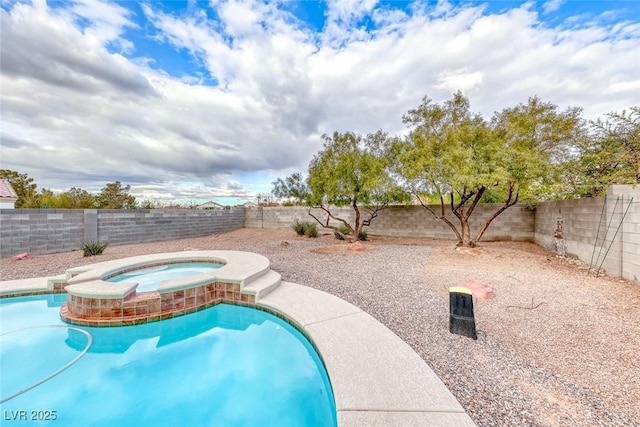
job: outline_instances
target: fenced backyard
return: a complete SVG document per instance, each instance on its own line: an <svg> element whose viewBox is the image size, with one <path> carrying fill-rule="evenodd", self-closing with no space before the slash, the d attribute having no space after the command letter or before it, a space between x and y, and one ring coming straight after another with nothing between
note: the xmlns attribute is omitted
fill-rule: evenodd
<svg viewBox="0 0 640 427"><path fill-rule="evenodd" d="M1 280L61 274L68 268L81 264L159 252L218 249L251 251L268 257L273 270L282 274L283 280L323 290L346 300L375 317L411 346L433 369L479 426L513 425L542 426L633 426L639 423L640 378L635 373L640 370L638 351L640 287L625 280L587 274L588 267L574 259L557 256L530 242L485 242L479 255L466 255L454 250L451 240L375 236L364 244L364 252L354 253L346 250L347 244L338 242L329 234L322 234L316 239L297 236L292 229L243 228L232 232L194 238L108 247L103 256L84 258L79 251L37 256L25 261L0 260ZM476 302L477 341L448 333L448 287L458 285L469 279L481 280L491 285L497 294L495 299Z"/></svg>
<svg viewBox="0 0 640 427"><path fill-rule="evenodd" d="M0 209L0 258L6 258L25 252L36 255L79 250L83 241L100 241L112 246L211 235L246 228L289 229L295 220L310 221L306 207L261 207L251 208L237 207L232 209L206 210L104 210ZM523 205L517 205L507 210L494 221L482 241L516 241L535 242L550 251L585 262L596 271L601 270L614 277L622 277L636 283L640 283L640 189L627 186L612 186L605 197L600 197L541 203L533 209ZM421 206L395 206L381 211L367 231L373 235L392 237L419 237L452 240L454 236L448 227ZM471 228L477 230L483 222L500 205L480 204L471 221ZM347 207L336 210L347 219L353 214ZM448 212L449 219L456 221Z"/></svg>

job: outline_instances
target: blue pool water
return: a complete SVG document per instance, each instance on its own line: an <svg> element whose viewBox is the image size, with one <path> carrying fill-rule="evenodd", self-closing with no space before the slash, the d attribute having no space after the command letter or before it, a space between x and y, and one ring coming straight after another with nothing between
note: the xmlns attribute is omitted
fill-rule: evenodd
<svg viewBox="0 0 640 427"><path fill-rule="evenodd" d="M177 263L140 269L114 276L106 280L108 282L133 282L138 283L137 291L139 292L156 290L161 281L203 274L215 269L221 268L223 264L207 262L193 262L191 263Z"/></svg>
<svg viewBox="0 0 640 427"><path fill-rule="evenodd" d="M136 326L107 328L65 327L59 316L59 308L66 300L66 294L0 299L0 398L4 399L68 365L69 367L36 387L0 404L0 425L26 416L29 423L58 425L109 426L336 426L335 405L327 375L317 353L300 332L275 316L250 308L223 304L178 318Z"/></svg>

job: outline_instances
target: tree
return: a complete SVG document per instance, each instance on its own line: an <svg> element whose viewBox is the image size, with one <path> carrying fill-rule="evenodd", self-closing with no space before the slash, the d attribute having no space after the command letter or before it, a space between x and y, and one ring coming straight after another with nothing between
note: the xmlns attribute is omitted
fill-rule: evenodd
<svg viewBox="0 0 640 427"><path fill-rule="evenodd" d="M272 206L273 202L271 193L259 193L258 192L257 197L258 206Z"/></svg>
<svg viewBox="0 0 640 427"><path fill-rule="evenodd" d="M520 200L531 205L544 200L567 198L572 196L575 190L572 182L567 176L570 166L577 158L577 148L586 137L585 121L581 117L581 109L572 107L560 112L555 104L542 102L537 96L528 100L527 104L520 104L512 108L507 108L493 116L492 126L504 152L509 179L519 192Z"/></svg>
<svg viewBox="0 0 640 427"><path fill-rule="evenodd" d="M468 99L459 92L439 106L425 96L419 107L408 112L402 119L412 129L404 140L396 140L387 147L387 154L397 159L396 172L407 188L434 217L443 221L451 228L461 246L475 246L495 218L520 200L534 201L549 192L554 183L555 165L565 157L573 140L580 132L579 110L571 109L559 114L555 105L543 103L537 98L530 98L529 102L499 112L489 124L479 115L471 112ZM471 236L469 220L481 200L489 197L494 200L501 200L502 206L488 218L475 236ZM441 208L437 212L426 202L430 197L439 200ZM458 226L444 215L447 206L458 221Z"/></svg>
<svg viewBox="0 0 640 427"><path fill-rule="evenodd" d="M55 194L52 190L44 188L40 192L38 198L39 204L38 208L46 208L57 209L66 208L64 199L59 194Z"/></svg>
<svg viewBox="0 0 640 427"><path fill-rule="evenodd" d="M37 186L34 182L33 178L29 177L26 173L21 174L19 172L7 169L2 169L0 172L0 179L7 179L16 193L18 198L15 204L15 208L36 208L39 204L37 190Z"/></svg>
<svg viewBox="0 0 640 427"><path fill-rule="evenodd" d="M285 199L290 202L300 205L305 204L310 197L310 190L301 173L297 172L287 177L283 181L280 177L273 183L274 187L272 193L276 199Z"/></svg>
<svg viewBox="0 0 640 427"><path fill-rule="evenodd" d="M160 203L158 201L154 201L146 199L141 202L140 202L138 207L141 209L153 210L154 209L160 209L161 207Z"/></svg>
<svg viewBox="0 0 640 427"><path fill-rule="evenodd" d="M406 195L392 180L386 169L389 161L384 157L377 156L373 149L388 135L380 131L364 137L351 132L341 133L335 132L331 137L323 135L324 147L310 162L306 183L302 179L301 174L295 173L284 180L280 179L274 182L273 194L280 198L285 197L304 202L309 208L308 214L323 227L330 229L342 237L347 237L335 223L341 223L347 230L352 240L360 240L364 226L369 226L380 210L392 203L406 201ZM352 206L354 217L351 222L337 215L334 207ZM315 208L323 211L322 218L311 211Z"/></svg>
<svg viewBox="0 0 640 427"><path fill-rule="evenodd" d="M579 179L577 193L581 195L593 196L603 194L611 184L640 184L640 106L633 106L630 110L619 113L613 112L607 115L607 119L590 122L591 133L581 146L577 169Z"/></svg>
<svg viewBox="0 0 640 427"><path fill-rule="evenodd" d="M135 197L129 194L130 185L122 186L120 181L116 181L112 183L107 183L105 187L102 188L100 193L96 197L96 205L98 209L135 209L136 204L135 201Z"/></svg>
<svg viewBox="0 0 640 427"><path fill-rule="evenodd" d="M95 196L83 189L73 187L66 192L56 194L50 189L43 188L38 195L39 207L44 208L80 209L90 209L94 207L95 201Z"/></svg>
<svg viewBox="0 0 640 427"><path fill-rule="evenodd" d="M90 193L86 190L79 188L73 187L67 191L61 194L62 199L63 197L65 207L69 209L90 209L95 207L96 201L96 196Z"/></svg>

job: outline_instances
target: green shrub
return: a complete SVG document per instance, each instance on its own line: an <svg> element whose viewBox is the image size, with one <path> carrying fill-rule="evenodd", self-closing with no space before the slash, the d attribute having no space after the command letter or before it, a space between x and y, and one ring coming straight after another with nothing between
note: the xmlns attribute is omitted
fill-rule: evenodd
<svg viewBox="0 0 640 427"><path fill-rule="evenodd" d="M292 224L292 229L299 235L301 236L305 234L305 222L300 222L296 219L294 222L293 226Z"/></svg>
<svg viewBox="0 0 640 427"><path fill-rule="evenodd" d="M317 237L318 233L316 223L314 222L301 222L297 220L293 223L292 228L299 236L305 235L308 237Z"/></svg>
<svg viewBox="0 0 640 427"><path fill-rule="evenodd" d="M339 240L344 240L343 236L347 236L351 233L349 229L346 225L342 224L338 227L338 231L334 231L334 237Z"/></svg>
<svg viewBox="0 0 640 427"><path fill-rule="evenodd" d="M318 233L316 223L310 222L306 222L308 223L304 223L304 235L305 235L310 238L314 238L318 236Z"/></svg>
<svg viewBox="0 0 640 427"><path fill-rule="evenodd" d="M339 226L337 231L334 231L334 237L339 240L343 240L346 238L343 236L349 236L351 233L348 227L343 224ZM362 241L366 241L368 238L368 234L363 228L359 233L359 240Z"/></svg>
<svg viewBox="0 0 640 427"><path fill-rule="evenodd" d="M82 243L83 256L86 257L97 255L101 255L107 247L107 243L100 243L96 241L87 241Z"/></svg>

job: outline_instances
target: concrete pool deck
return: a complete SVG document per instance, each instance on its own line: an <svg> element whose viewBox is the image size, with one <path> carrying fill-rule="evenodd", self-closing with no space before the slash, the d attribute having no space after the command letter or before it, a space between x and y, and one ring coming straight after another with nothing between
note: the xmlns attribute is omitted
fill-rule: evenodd
<svg viewBox="0 0 640 427"><path fill-rule="evenodd" d="M276 313L298 327L314 344L324 363L331 382L336 405L338 425L342 427L392 426L475 426L473 422L455 398L433 371L412 348L381 323L357 307L339 298L316 289L288 282L281 282L266 294L257 297L255 303L256 308ZM52 278L39 278L0 282L0 296L23 294L27 295L53 293L65 275Z"/></svg>

